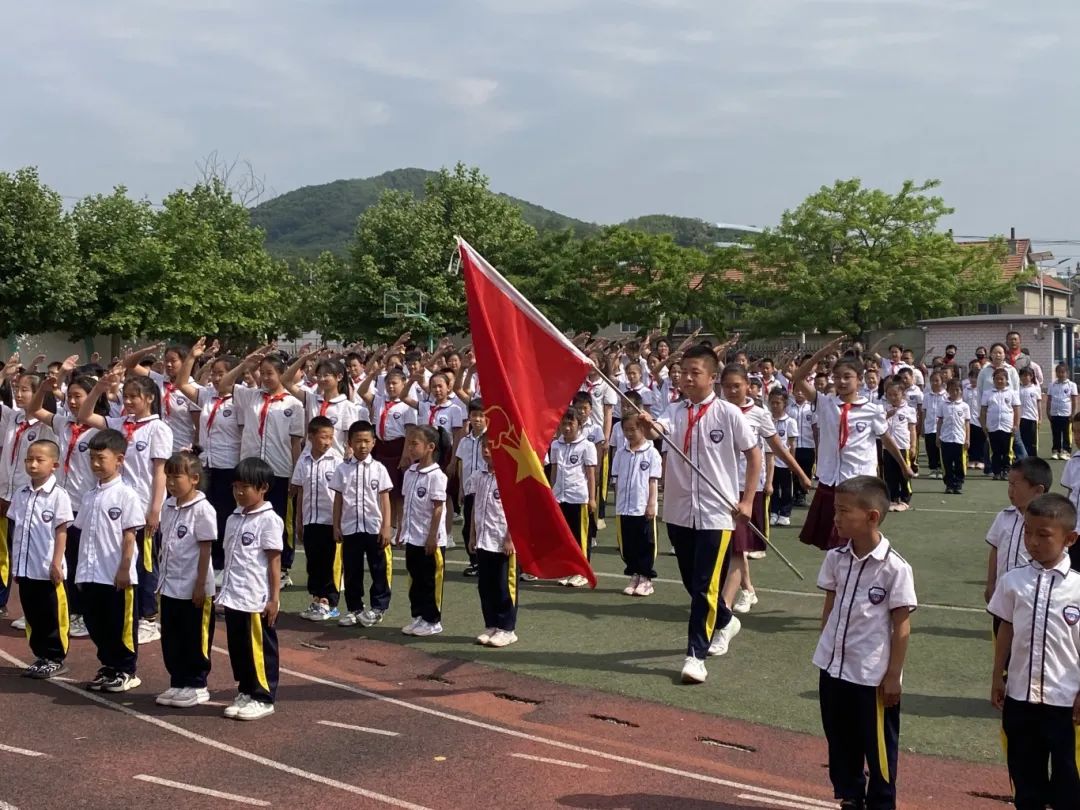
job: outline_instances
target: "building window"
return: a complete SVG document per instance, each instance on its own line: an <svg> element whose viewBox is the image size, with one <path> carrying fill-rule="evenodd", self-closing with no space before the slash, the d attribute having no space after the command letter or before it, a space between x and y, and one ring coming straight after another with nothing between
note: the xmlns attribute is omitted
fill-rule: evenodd
<svg viewBox="0 0 1080 810"><path fill-rule="evenodd" d="M699 329L704 329L703 319L694 318L679 321L672 326L672 334L683 334L687 335Z"/></svg>
<svg viewBox="0 0 1080 810"><path fill-rule="evenodd" d="M1001 314L1001 307L997 304L987 304L983 303L978 305L977 314L984 315L994 315Z"/></svg>
<svg viewBox="0 0 1080 810"><path fill-rule="evenodd" d="M639 327L637 324L625 323L620 323L620 332L626 334L635 334L639 331Z"/></svg>

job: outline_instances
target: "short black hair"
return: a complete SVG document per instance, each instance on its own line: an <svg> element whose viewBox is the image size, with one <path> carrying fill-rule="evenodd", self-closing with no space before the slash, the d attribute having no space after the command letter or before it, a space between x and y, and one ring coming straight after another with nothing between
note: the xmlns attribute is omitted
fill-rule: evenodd
<svg viewBox="0 0 1080 810"><path fill-rule="evenodd" d="M471 414L477 412L484 413L485 409L483 403L480 399L472 399L468 406L468 413Z"/></svg>
<svg viewBox="0 0 1080 810"><path fill-rule="evenodd" d="M883 522L891 504L888 490L884 482L878 477L866 475L859 475L848 479L838 484L835 488L836 495L845 494L854 497L859 505L866 509L872 509L879 512L879 523Z"/></svg>
<svg viewBox="0 0 1080 810"><path fill-rule="evenodd" d="M407 377L403 372L396 368L386 372L384 379L384 383L393 378L401 379L402 383L407 382Z"/></svg>
<svg viewBox="0 0 1080 810"><path fill-rule="evenodd" d="M682 359L684 361L696 359L703 359L708 360L707 366L714 372L719 369L719 362L714 351L710 347L700 344L699 345L690 347L683 352Z"/></svg>
<svg viewBox="0 0 1080 810"><path fill-rule="evenodd" d="M184 474L198 478L197 488L201 490L206 488L207 477L204 473L203 465L198 455L194 452L186 450L181 450L168 458L165 463L164 468L166 475Z"/></svg>
<svg viewBox="0 0 1080 810"><path fill-rule="evenodd" d="M437 449L440 444L439 430L435 427L430 425L409 425L409 432L417 432L421 434L425 442L435 445Z"/></svg>
<svg viewBox="0 0 1080 810"><path fill-rule="evenodd" d="M97 432L90 440L88 446L90 451L110 451L114 453L122 455L126 453L128 447L128 443L123 433L114 429L105 429Z"/></svg>
<svg viewBox="0 0 1080 810"><path fill-rule="evenodd" d="M233 481L245 484L261 490L264 486L268 491L274 481L274 472L268 463L259 457L249 457L241 460L234 471Z"/></svg>
<svg viewBox="0 0 1080 810"><path fill-rule="evenodd" d="M1042 486L1045 493L1049 492L1052 486L1053 477L1051 468L1048 462L1041 458L1029 456L1013 462L1010 468L1011 471L1020 471L1022 479L1032 486Z"/></svg>
<svg viewBox="0 0 1080 810"><path fill-rule="evenodd" d="M575 405L587 403L591 406L591 396L588 391L580 390L573 395L572 404Z"/></svg>
<svg viewBox="0 0 1080 810"><path fill-rule="evenodd" d="M352 440L357 435L361 433L370 433L374 437L376 432L375 427L372 423L366 420L357 420L352 423L348 429L348 440Z"/></svg>
<svg viewBox="0 0 1080 810"><path fill-rule="evenodd" d="M38 439L30 444L28 449L36 446L47 447L49 452L54 458L59 459L60 455L59 447L56 442L50 439Z"/></svg>
<svg viewBox="0 0 1080 810"><path fill-rule="evenodd" d="M1038 517L1047 518L1055 521L1067 532L1075 531L1077 512L1070 499L1059 493L1045 493L1034 498L1028 506L1025 512L1025 520L1029 517Z"/></svg>
<svg viewBox="0 0 1080 810"><path fill-rule="evenodd" d="M322 429L334 429L334 424L328 417L322 416L315 416L310 421L307 428L307 434L310 436Z"/></svg>

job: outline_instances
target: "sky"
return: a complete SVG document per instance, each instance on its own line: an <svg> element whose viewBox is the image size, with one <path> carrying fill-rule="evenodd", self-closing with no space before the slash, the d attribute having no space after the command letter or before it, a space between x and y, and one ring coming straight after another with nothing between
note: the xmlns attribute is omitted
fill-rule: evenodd
<svg viewBox="0 0 1080 810"><path fill-rule="evenodd" d="M1079 244L1054 247L1057 257L1080 256L1080 226L1075 201L1080 173L1080 71L1075 44L1080 36L1080 4L1073 0L594 0L468 0L373 2L366 0L46 0L0 6L0 29L9 32L0 55L0 171L36 164L45 182L70 199L110 190L116 183L153 200L198 179L197 163L211 152L249 160L273 192L412 166L432 169L460 161L482 168L493 188L579 218L608 223L647 213L671 213L715 221L769 225L822 185L853 176L876 188L895 189L906 179L941 179L940 193L956 211L946 224L964 236L1016 232L1039 240L1074 239Z"/></svg>

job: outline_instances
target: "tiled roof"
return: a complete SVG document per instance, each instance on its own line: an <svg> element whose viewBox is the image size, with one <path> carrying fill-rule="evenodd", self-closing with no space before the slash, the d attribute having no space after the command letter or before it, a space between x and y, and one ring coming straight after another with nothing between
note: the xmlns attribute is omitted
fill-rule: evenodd
<svg viewBox="0 0 1080 810"><path fill-rule="evenodd" d="M1011 250L1002 263L1003 279L1010 280L1025 272L1025 259L1030 251L1031 243L1030 239L1015 239L1015 250ZM991 243L987 241L966 241L957 243L964 246L978 246L989 247Z"/></svg>

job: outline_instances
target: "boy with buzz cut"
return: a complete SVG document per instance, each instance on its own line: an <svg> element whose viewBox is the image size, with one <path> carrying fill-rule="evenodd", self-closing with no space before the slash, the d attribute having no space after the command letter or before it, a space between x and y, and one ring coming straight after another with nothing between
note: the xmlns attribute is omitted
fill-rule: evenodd
<svg viewBox="0 0 1080 810"><path fill-rule="evenodd" d="M1025 514L1029 504L1038 496L1050 491L1052 484L1052 471L1047 461L1034 457L1027 457L1013 462L1007 477L1010 505L997 514L987 534L986 541L990 546L984 594L985 601L989 604L997 584L1004 575L1015 568L1027 565L1029 558L1023 539ZM994 630L996 634L999 622L994 621Z"/></svg>
<svg viewBox="0 0 1080 810"><path fill-rule="evenodd" d="M835 797L849 810L887 810L896 807L896 785L902 672L910 635L910 614L917 608L912 569L878 530L889 508L889 494L882 480L872 476L855 476L835 486L835 520L840 536L850 538L845 545L827 552L818 577L818 587L827 593L822 615L822 633L812 661L819 669L819 697L823 727L828 745L828 766Z"/></svg>
<svg viewBox="0 0 1080 810"><path fill-rule="evenodd" d="M16 490L7 513L12 525L14 574L20 589L20 597L26 621L26 636L36 660L23 673L29 678L48 679L66 672L64 662L68 647L68 607L64 582L66 575L65 551L67 530L74 517L68 493L57 483L54 473L59 466L59 448L52 440L39 440L29 445L23 462L30 482Z"/></svg>
<svg viewBox="0 0 1080 810"><path fill-rule="evenodd" d="M339 544L344 576L344 594L347 611L339 620L339 626L373 626L381 621L390 604L392 567L390 494L394 485L385 466L371 455L376 442L374 425L366 421L356 421L348 429L348 444L353 456L337 467L329 487L334 494L333 517L334 540ZM370 601L366 611L364 604L364 572L365 558L371 575Z"/></svg>
<svg viewBox="0 0 1080 810"><path fill-rule="evenodd" d="M307 444L297 461L291 480L295 501L294 509L295 537L303 542L307 565L307 588L312 600L310 606L299 614L301 618L318 622L339 618L338 606L341 568L340 547L335 540L333 530L333 493L330 486L335 472L344 459L334 446L336 431L334 423L327 416L315 416L310 420L307 431Z"/></svg>
<svg viewBox="0 0 1080 810"><path fill-rule="evenodd" d="M101 667L86 688L92 691L123 692L142 684L136 673L138 638L134 630L137 625L135 590L137 581L136 558L136 534L145 525L145 510L136 492L122 480L121 475L128 443L123 434L115 429L103 429L89 441L90 469L97 481L97 485L85 494L74 521L81 534L75 582L80 591L84 620L91 639L96 646Z"/></svg>
<svg viewBox="0 0 1080 810"><path fill-rule="evenodd" d="M464 484L469 481L473 474L486 468L482 455L482 441L487 432L488 422L481 400L475 399L468 404L468 430L460 438L454 452L457 465L457 480ZM463 538L465 545L469 546L472 534L472 519L475 493L465 492L463 502ZM476 552L469 550L469 564L463 571L463 576L474 577L478 575L478 558Z"/></svg>
<svg viewBox="0 0 1080 810"><path fill-rule="evenodd" d="M1029 503L1025 513L1024 542L1031 562L1011 570L1001 578L987 608L1000 624L996 639L991 692L991 703L1001 711L1009 774L1014 790L1014 803L1017 810L1051 807L1057 810L1080 809L1080 734L1076 731L1080 724L1080 573L1071 570L1068 551L1076 542L1076 510L1067 498L1059 494L1042 494Z"/></svg>

